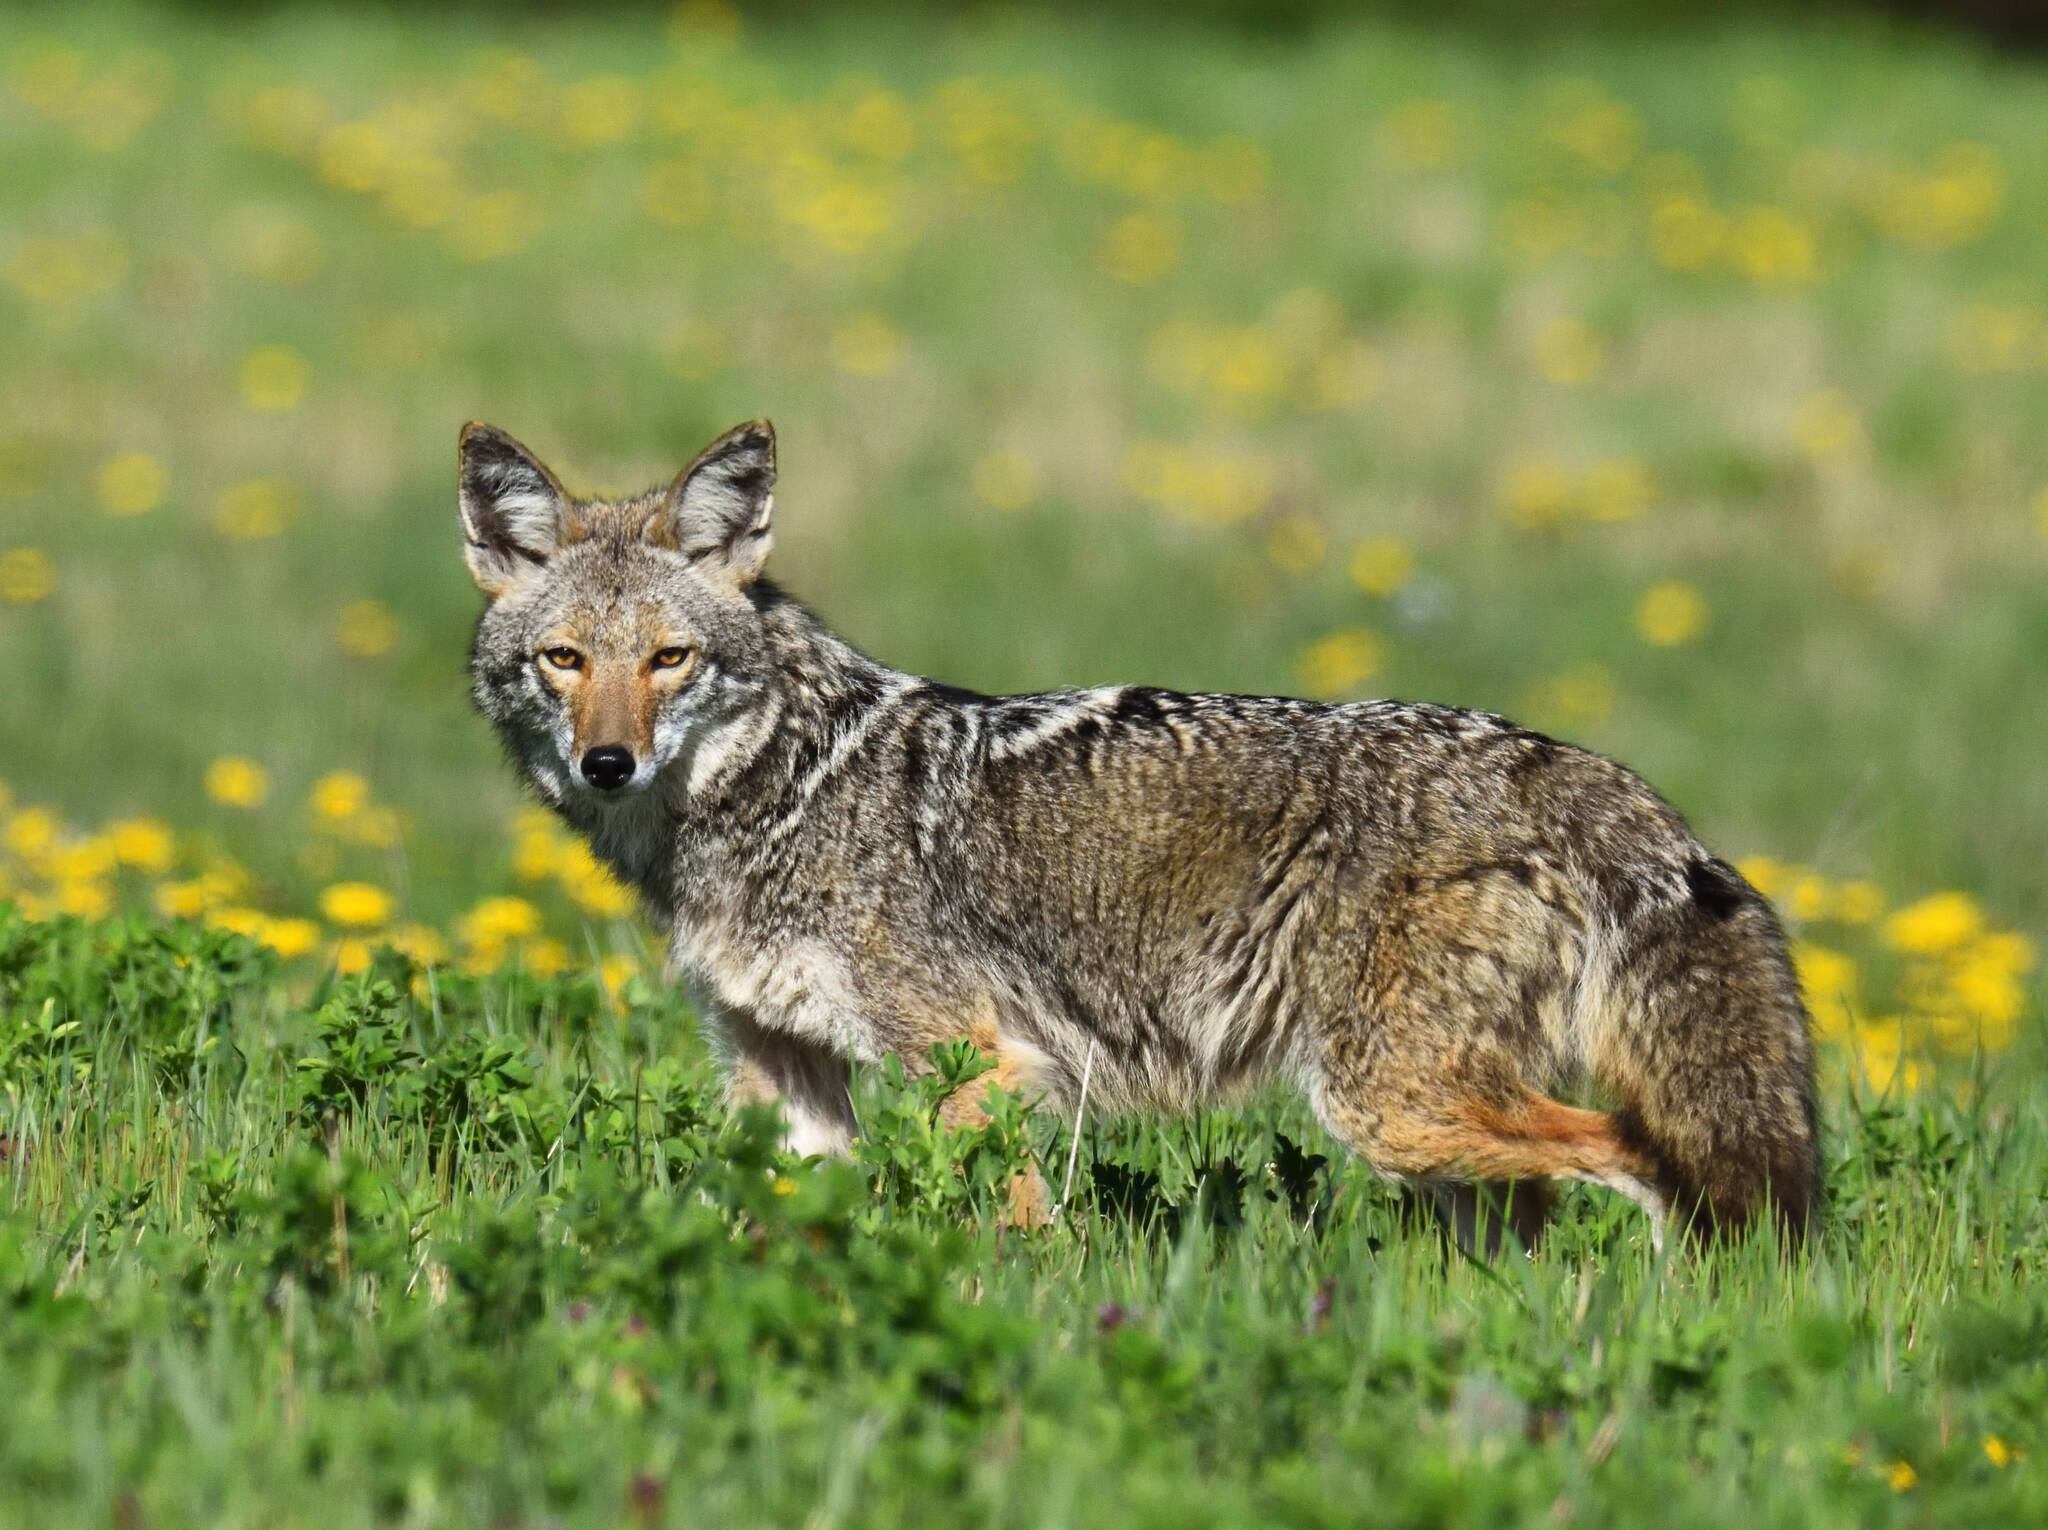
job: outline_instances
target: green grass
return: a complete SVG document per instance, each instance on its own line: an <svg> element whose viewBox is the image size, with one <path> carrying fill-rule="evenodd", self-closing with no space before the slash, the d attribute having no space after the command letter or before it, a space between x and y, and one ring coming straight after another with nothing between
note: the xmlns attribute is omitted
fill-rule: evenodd
<svg viewBox="0 0 2048 1530"><path fill-rule="evenodd" d="M0 907L0 1524L1833 1523L2039 1520L2048 1125L2030 948L2048 918L2048 690L2030 682L2048 647L2047 69L1947 38L1834 21L1548 30L1340 19L1279 34L1088 12L858 10L675 28L665 13L454 15L294 5L262 9L10 7L0 24L0 574L0 892L37 911L194 898L201 925L22 924ZM1184 688L1400 695L1500 709L1634 764L1725 853L1798 863L1779 888L1830 1044L1826 1067L1835 1210L1809 1256L1748 1245L1659 1268L1631 1209L1575 1191L1540 1258L1485 1266L1448 1255L1388 1191L1339 1163L1291 1208L1280 1138L1337 1158L1293 1105L1089 1129L1069 1219L1030 1239L995 1230L989 1189L1029 1146L1063 1170L1070 1122L1008 1123L983 1142L933 1142L926 1093L873 1080L862 1163L771 1182L760 1123L725 1123L681 1008L639 978L613 994L578 968L641 937L516 868L515 783L467 701L463 651L479 600L460 563L451 479L459 424L489 418L589 489L663 480L718 430L765 413L781 432L777 571L862 646L901 666L991 690L1140 679ZM338 926L289 964L222 933L254 912L312 915L337 880L388 889L395 916L447 930L490 894L534 897L571 970L541 982L539 945L478 946L392 1010L325 975ZM330 771L360 773L397 832L319 821L307 794ZM145 815L176 830L174 861L113 867L104 825ZM201 784L223 754L268 772L266 800L229 807ZM1649 642L1638 623L1646 594L1676 582L1703 618ZM1866 880L1893 910L1944 888L1969 894L1899 927L1842 891ZM1397 542L1406 578L1350 575L1365 542ZM371 600L390 643L339 642L343 612ZM298 390L243 371L276 346L304 364Z"/></svg>
<svg viewBox="0 0 2048 1530"><path fill-rule="evenodd" d="M1062 1178L1067 1125L1004 1114L986 1131L949 1137L931 1125L944 1082L869 1081L858 1164L798 1169L774 1157L769 1119L728 1122L673 1005L637 984L615 1009L590 984L442 978L410 1000L404 964L295 995L247 941L185 927L29 925L0 913L0 1062L11 1082L0 1278L0 1502L20 1525L715 1524L1656 1524L2027 1523L2048 1508L2041 1470L2048 1123L2036 1093L1994 1090L1978 1109L1863 1101L1832 1119L1832 1214L1811 1250L1786 1259L1768 1239L1659 1262L1635 1209L1600 1192L1571 1192L1538 1256L1486 1265L1454 1254L1385 1187L1343 1162L1296 1105L1091 1130L1060 1225L1028 1236L1000 1228L1003 1178L1031 1152Z"/></svg>

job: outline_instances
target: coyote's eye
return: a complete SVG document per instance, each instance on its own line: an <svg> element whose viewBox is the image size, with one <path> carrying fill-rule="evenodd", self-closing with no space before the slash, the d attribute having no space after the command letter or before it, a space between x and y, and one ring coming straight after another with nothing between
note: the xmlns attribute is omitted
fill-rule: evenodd
<svg viewBox="0 0 2048 1530"><path fill-rule="evenodd" d="M565 670L575 670L581 668L583 661L582 655L576 650L568 647L555 647L543 651L542 656L550 666Z"/></svg>
<svg viewBox="0 0 2048 1530"><path fill-rule="evenodd" d="M657 651L653 656L652 663L655 668L672 669L683 665L691 656L691 650L683 647L667 647Z"/></svg>

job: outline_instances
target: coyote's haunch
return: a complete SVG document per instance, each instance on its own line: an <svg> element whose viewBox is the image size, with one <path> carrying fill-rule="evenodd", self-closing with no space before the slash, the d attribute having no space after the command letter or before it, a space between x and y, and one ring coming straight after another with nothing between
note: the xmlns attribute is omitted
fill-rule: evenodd
<svg viewBox="0 0 2048 1530"><path fill-rule="evenodd" d="M1424 1184L1468 1226L1480 1184L1524 1181L1509 1201L1518 1233L1533 1241L1544 1179L1593 1181L1700 1230L1741 1228L1769 1206L1793 1234L1806 1228L1818 1181L1809 1030L1777 922L1764 900L1641 781L1612 762L1482 713L1388 701L1341 705L1124 687L987 697L887 668L844 643L767 579L775 437L762 420L722 435L666 488L621 501L579 500L504 432L473 423L461 433L460 506L469 567L488 598L472 650L475 697L540 793L644 899L725 1060L736 1101L779 1100L795 1149L839 1152L854 1132L848 1062L896 1054L916 1066L936 1040L968 1036L998 1062L950 1106L971 1120L987 1080L1071 1106L1089 1066L1091 1107L1187 1109L1278 1074L1303 1090L1326 1128L1384 1176ZM1614 1110L1574 1109L1551 1093L1590 1084Z"/></svg>

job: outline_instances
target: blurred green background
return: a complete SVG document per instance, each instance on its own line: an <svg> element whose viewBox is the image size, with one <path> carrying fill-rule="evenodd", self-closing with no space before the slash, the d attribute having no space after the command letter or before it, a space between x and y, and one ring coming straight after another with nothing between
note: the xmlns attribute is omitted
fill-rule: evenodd
<svg viewBox="0 0 2048 1530"><path fill-rule="evenodd" d="M775 11L696 3L615 13L12 6L0 19L0 639L7 647L0 769L11 795L0 883L43 912L139 899L272 933L314 951L419 921L499 957L534 929L506 892L562 935L617 911L562 844L515 818L520 792L466 698L465 642L480 602L461 565L452 491L456 431L479 416L515 432L580 489L645 487L738 419L771 415L782 439L776 571L852 639L891 663L989 690L1138 680L1186 688L1414 697L1499 710L1637 767L1778 898L1795 924L1823 1025L1896 1055L2012 1039L2048 899L2048 697L2033 671L2048 646L2048 279L2048 68L1979 40L1853 14L1556 27L1313 12L1264 30L1144 9Z"/></svg>

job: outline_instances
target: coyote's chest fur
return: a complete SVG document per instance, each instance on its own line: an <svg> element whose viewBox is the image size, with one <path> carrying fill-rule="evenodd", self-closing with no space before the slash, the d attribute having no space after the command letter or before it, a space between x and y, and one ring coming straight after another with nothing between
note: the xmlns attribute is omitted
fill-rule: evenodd
<svg viewBox="0 0 2048 1530"><path fill-rule="evenodd" d="M472 570L491 597L474 648L475 695L533 782L643 898L726 1061L736 1098L778 1100L805 1151L842 1149L854 1129L847 1064L893 1054L922 1067L933 1043L964 1036L997 1056L996 1082L1029 1093L1119 1107L1187 1107L1277 1074L1302 1089L1329 1130L1385 1173L1414 1179L1588 1177L1661 1207L1741 1222L1769 1192L1792 1223L1804 1218L1815 1177L1810 1043L1781 935L1767 905L1642 782L1615 764L1482 713L1390 701L1341 705L1124 687L1028 696L986 697L899 672L859 654L759 576L767 551L774 443L759 421L715 442L667 491L620 503L574 501L516 442L478 426L465 436L463 512ZM1613 1116L1559 1105L1549 1090L1583 1077L1620 1102Z"/></svg>

